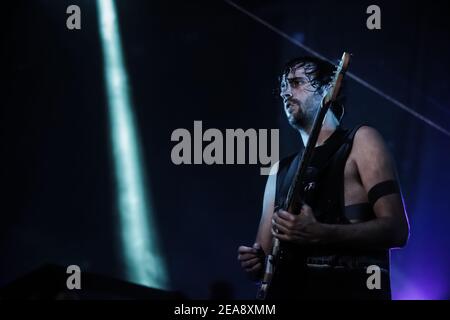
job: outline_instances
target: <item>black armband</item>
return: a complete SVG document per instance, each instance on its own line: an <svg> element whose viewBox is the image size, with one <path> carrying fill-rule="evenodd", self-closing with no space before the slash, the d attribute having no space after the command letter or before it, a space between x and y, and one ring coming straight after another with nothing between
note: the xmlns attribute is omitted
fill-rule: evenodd
<svg viewBox="0 0 450 320"><path fill-rule="evenodd" d="M386 180L388 181L381 182L372 187L369 191L368 194L369 203L373 206L379 198L380 198L387 195L393 194L400 193L400 189L398 184L397 181L393 180Z"/></svg>

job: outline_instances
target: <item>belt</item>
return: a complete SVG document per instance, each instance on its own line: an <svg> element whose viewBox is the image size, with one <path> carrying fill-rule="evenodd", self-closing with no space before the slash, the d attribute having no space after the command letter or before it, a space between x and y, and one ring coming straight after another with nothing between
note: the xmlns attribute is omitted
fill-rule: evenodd
<svg viewBox="0 0 450 320"><path fill-rule="evenodd" d="M372 257L362 256L347 256L331 255L329 256L314 256L306 258L306 264L308 267L323 268L341 268L353 270L358 269L365 269L369 266L374 265L379 267L382 272L388 272L389 268L387 263L383 260Z"/></svg>

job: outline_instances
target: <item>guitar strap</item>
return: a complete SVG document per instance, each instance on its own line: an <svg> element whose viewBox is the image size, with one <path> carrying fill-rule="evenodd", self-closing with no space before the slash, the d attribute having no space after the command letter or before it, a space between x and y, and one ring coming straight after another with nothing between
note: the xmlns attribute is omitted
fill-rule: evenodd
<svg viewBox="0 0 450 320"><path fill-rule="evenodd" d="M305 181L301 182L304 186L310 182L316 182L320 174L331 162L335 154L346 141L346 137L349 132L350 131L338 126L331 136L326 140L324 144L315 148L311 161L311 163L307 170ZM282 207L299 165L304 150L304 146L300 151L285 158L280 162L277 179L276 196L276 207Z"/></svg>

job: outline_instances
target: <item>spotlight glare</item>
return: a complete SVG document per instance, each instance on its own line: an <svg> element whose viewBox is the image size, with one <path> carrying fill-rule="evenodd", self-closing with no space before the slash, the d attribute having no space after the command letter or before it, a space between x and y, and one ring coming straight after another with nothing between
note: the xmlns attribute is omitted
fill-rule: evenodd
<svg viewBox="0 0 450 320"><path fill-rule="evenodd" d="M97 0L97 4L104 61L105 78L108 101L108 106L111 135L111 143L117 183L118 209L120 217L121 237L129 280L140 284L162 289L168 289L168 279L164 260L159 248L156 227L152 217L151 201L146 197L146 189L143 169L141 165L141 160L137 130L134 123L132 102L129 96L127 77L122 55L122 51L117 17L113 0Z"/></svg>

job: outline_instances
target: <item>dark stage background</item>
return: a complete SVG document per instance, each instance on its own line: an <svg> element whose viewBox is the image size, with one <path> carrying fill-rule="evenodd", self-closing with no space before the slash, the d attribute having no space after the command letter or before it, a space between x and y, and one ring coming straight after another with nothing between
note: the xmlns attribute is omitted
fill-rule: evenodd
<svg viewBox="0 0 450 320"><path fill-rule="evenodd" d="M253 298L256 287L246 279L237 262L237 247L242 244L252 245L259 220L266 177L259 174L259 165L174 165L171 160L171 132L180 127L193 132L193 120L201 120L206 128L280 128L281 156L289 155L301 143L284 118L281 103L273 94L279 70L286 60L307 53L225 2L201 1L132 1L116 0L125 59L146 174L172 287L194 299L211 297L214 284L224 283L233 298ZM8 1L1 5L2 40L1 149L1 182L3 187L1 207L0 287L48 263L63 265L77 264L84 270L126 280L118 230L114 169L112 163L102 53L95 1ZM236 1L243 7L325 56L336 61L345 49L353 54L350 71L446 129L450 131L450 88L448 77L450 66L450 23L446 1L376 1L381 9L382 29L373 31L366 29L366 9L372 1L319 1ZM450 299L450 237L448 231L450 224L450 138L362 85L348 78L346 127L365 122L378 129L386 140L395 158L411 226L411 238L406 248L392 251L392 284L394 299ZM80 5L82 13L82 30L70 31L66 28L66 7L72 4Z"/></svg>

